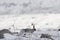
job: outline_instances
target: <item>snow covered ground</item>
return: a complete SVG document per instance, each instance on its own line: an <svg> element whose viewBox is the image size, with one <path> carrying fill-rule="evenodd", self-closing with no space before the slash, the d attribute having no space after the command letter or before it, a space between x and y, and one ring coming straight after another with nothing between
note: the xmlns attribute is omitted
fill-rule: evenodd
<svg viewBox="0 0 60 40"><path fill-rule="evenodd" d="M13 35L5 34L5 38L4 39L0 39L1 40L52 40L48 38L40 38L40 37L42 33L45 34L50 34L53 39L56 40L60 40L60 32L58 31L35 31L35 32L29 35L27 34L26 36L22 35L23 36L17 36Z"/></svg>
<svg viewBox="0 0 60 40"><path fill-rule="evenodd" d="M49 28L56 29L60 28L60 14L25 14L16 16L12 15L4 15L2 16L1 14L0 19L0 27L3 27L1 28L0 29L5 28L6 28L12 27L13 23L14 25L17 29L27 28L25 27L30 28L32 28L31 23L34 23L36 27L36 29L45 28Z"/></svg>
<svg viewBox="0 0 60 40"><path fill-rule="evenodd" d="M1 39L1 40L51 40L46 38L40 38L41 34L44 33L44 34L49 34L52 35L52 37L54 40L60 40L60 32L56 30L60 28L60 14L23 14L23 15L18 15L17 17L16 15L9 15L9 16L7 15L0 16L0 30L2 30L2 29L8 29L11 28L11 31L14 31L15 30L15 31L18 31L19 33L20 29L25 29L25 28L32 28L31 23L34 23L36 27L35 28L37 29L37 31L35 31L33 34L30 34L30 35L26 35L26 37L22 37L22 36L15 36L15 35L5 34L5 39ZM14 27L12 26L14 24ZM14 28L15 27L15 28ZM8 35L8 36L7 36Z"/></svg>
<svg viewBox="0 0 60 40"><path fill-rule="evenodd" d="M53 36L51 37L55 40L60 40L60 32L58 31L57 31L60 27L60 0L0 0L0 30L5 29L7 29L12 28L9 30L13 32L16 31L20 32L21 29L30 28L32 28L31 23L34 23L35 24L35 28L38 30L36 31L32 34L28 35L27 33L26 37L19 36L7 34L3 34L5 35L5 38L4 39L0 39L1 40L49 40L51 39L44 38L40 38L40 37L42 33L47 34L49 34Z"/></svg>

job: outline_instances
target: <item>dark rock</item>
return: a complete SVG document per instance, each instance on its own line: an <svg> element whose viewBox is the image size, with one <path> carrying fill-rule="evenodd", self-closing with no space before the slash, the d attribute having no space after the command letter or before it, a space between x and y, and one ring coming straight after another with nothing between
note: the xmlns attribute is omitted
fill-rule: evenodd
<svg viewBox="0 0 60 40"><path fill-rule="evenodd" d="M47 38L53 40L55 40L50 36L52 35L46 34L41 34L40 38Z"/></svg>

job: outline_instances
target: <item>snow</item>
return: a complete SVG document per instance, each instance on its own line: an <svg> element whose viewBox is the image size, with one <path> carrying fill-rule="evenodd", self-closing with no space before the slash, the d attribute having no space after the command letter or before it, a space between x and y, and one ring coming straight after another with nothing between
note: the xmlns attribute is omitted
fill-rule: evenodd
<svg viewBox="0 0 60 40"><path fill-rule="evenodd" d="M0 17L1 18L0 27L5 27L3 26L8 27L9 26L10 28L12 24L13 25L14 23L15 27L19 28L20 26L20 29L28 27L28 28L32 28L31 23L34 23L36 25L36 29L41 28L52 28L56 29L59 28L60 24L60 20L59 22L60 18L60 14L44 14L46 15L42 14L23 14L25 15L20 15L16 17L17 16L4 16L2 17L4 18Z"/></svg>
<svg viewBox="0 0 60 40"><path fill-rule="evenodd" d="M49 34L53 36L51 37L55 40L60 40L60 31L56 31L60 28L60 0L0 0L0 30L4 29L8 29L11 28L10 31L12 32L16 31L19 32L22 30L20 29L31 28L32 30L32 26L31 23L34 23L36 27L34 27L38 30L31 34L27 34L24 38L23 36L25 35L19 36L16 35L4 34L5 39L4 37L4 39L0 39L1 40L51 40L47 38L40 38L40 37L42 33L47 34ZM13 26L14 24L14 28Z"/></svg>
<svg viewBox="0 0 60 40"><path fill-rule="evenodd" d="M52 38L56 40L60 40L59 36L60 38L60 32L56 30L60 28L60 20L59 22L60 18L60 14L25 14L23 15L17 15L19 16L12 15L8 15L10 16L6 15L0 16L0 21L1 19L0 24L0 30L4 29L8 29L11 28L10 31L14 32L14 30L20 32L21 29L29 28L33 28L32 27L31 23L34 23L36 27L34 27L38 30L36 31L32 34L29 35L28 33L25 38L24 36L23 38L23 34L22 36L11 35L9 34L5 34L5 36L6 38L1 40L5 40L5 39L8 40L8 39L11 40L34 40L32 39L37 40L41 40L39 39L44 40L49 40L51 39L44 38L40 38L40 37L42 33L47 34L53 35L52 36ZM12 25L14 24L15 30ZM8 37L6 36L8 35ZM50 30L50 31L49 32L49 30ZM54 30L55 30L55 31L54 32Z"/></svg>
<svg viewBox="0 0 60 40"><path fill-rule="evenodd" d="M40 38L40 37L42 33L44 34L48 34L53 35L51 37L55 40L60 40L60 32L58 31L35 31L35 32L31 34L27 34L26 36L17 36L13 35L5 34L5 38L0 40L51 40L47 38Z"/></svg>
<svg viewBox="0 0 60 40"><path fill-rule="evenodd" d="M27 14L32 13L30 14L35 13L33 14L38 13L40 14L41 13L46 13L44 14L49 13L60 13L60 0L36 0L38 1L34 0L0 0L0 15L5 15L9 14L7 15L14 14L18 14L16 15L23 14Z"/></svg>

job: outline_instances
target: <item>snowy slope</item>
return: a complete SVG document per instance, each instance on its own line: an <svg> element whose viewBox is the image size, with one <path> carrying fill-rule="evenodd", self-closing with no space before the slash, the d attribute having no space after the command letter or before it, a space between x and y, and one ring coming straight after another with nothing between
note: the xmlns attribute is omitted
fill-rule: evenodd
<svg viewBox="0 0 60 40"><path fill-rule="evenodd" d="M56 13L60 13L60 0L0 0L0 15L2 15L6 14L4 15L9 14L18 14L16 15L21 14L28 13L26 14L32 13L30 14L35 13L33 14L38 13L53 13L51 12Z"/></svg>
<svg viewBox="0 0 60 40"><path fill-rule="evenodd" d="M51 29L56 29L60 28L60 14L24 14L25 15L12 16L14 15L7 16L9 15L0 16L0 29L9 28L11 27L13 29L12 25L14 24L16 30L17 29L28 28L32 28L31 23L34 23L36 27L36 29L41 29L41 28L45 29L46 28L51 28L49 29L53 28Z"/></svg>
<svg viewBox="0 0 60 40"><path fill-rule="evenodd" d="M60 32L56 30L60 28L60 13L59 15L60 11L60 0L0 0L0 30L5 29L7 29L12 28L9 30L13 32L16 31L20 32L20 29L31 28L32 28L31 23L34 23L35 24L35 28L38 30L36 31L32 34L28 35L27 33L26 37L21 37L25 35L19 36L7 34L4 34L5 39L4 37L4 39L0 39L1 40L49 40L51 39L44 38L40 38L40 37L42 33L47 34L49 34L53 36L51 37L55 40L60 40ZM14 24L14 28L13 26ZM55 30L57 31L54 31Z"/></svg>

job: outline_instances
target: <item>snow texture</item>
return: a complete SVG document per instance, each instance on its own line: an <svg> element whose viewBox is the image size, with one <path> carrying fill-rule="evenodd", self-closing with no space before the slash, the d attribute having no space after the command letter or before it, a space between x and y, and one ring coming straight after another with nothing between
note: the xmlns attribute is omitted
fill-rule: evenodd
<svg viewBox="0 0 60 40"><path fill-rule="evenodd" d="M14 35L6 34L4 34L5 39L4 37L4 39L0 39L1 40L52 40L48 38L40 38L41 34L47 34L51 35L51 37L55 40L60 40L60 31L57 30L60 29L60 13L59 15L60 11L60 0L0 0L0 30L4 29L8 29L11 28L10 31L13 32L18 32L20 33L15 35L14 33ZM35 25L36 31L32 33L26 33L24 32L25 33L21 32L21 28L22 29L24 29L28 28L32 29L32 27L31 23L34 23ZM21 36L20 34L21 33Z"/></svg>
<svg viewBox="0 0 60 40"><path fill-rule="evenodd" d="M8 15L0 16L1 19L0 19L1 21L0 21L0 30L2 30L2 29L9 29L9 28L12 28L10 29L11 32L19 32L19 34L16 34L16 35L4 34L5 35L5 38L4 39L0 39L0 40L52 40L47 38L40 38L40 37L43 32L43 34L48 34L51 35L51 36L54 40L60 40L60 31L57 30L60 28L60 21L59 21L60 20L60 14L32 14L30 15L30 14L28 15L29 14L19 15L19 16L10 15L9 17ZM30 28L32 29L32 26L31 23L34 23L35 24L36 31L34 33L26 33L26 35L24 35L25 34L25 32L20 31L23 29ZM13 25L13 24L15 24ZM22 33L20 34L20 33ZM14 26L14 27L13 27Z"/></svg>
<svg viewBox="0 0 60 40"><path fill-rule="evenodd" d="M8 15L12 14L13 16L13 14L17 15L22 14L35 14L40 13L38 14L45 13L43 14L50 13L60 13L60 0L0 0L0 15Z"/></svg>

